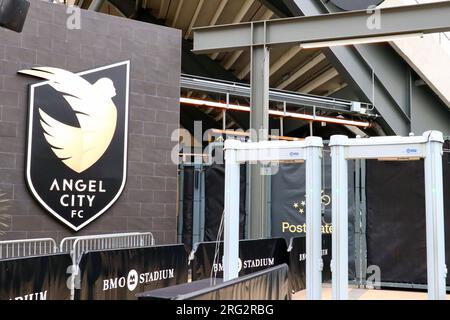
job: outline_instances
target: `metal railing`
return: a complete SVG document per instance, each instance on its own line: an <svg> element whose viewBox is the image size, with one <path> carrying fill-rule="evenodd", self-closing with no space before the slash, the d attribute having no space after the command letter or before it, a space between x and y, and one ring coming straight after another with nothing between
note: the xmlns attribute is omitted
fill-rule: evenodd
<svg viewBox="0 0 450 320"><path fill-rule="evenodd" d="M57 244L55 240L50 238L40 238L38 239L29 239L21 240L1 241L0 244L0 260L3 259L19 258L52 254L59 252Z"/></svg>
<svg viewBox="0 0 450 320"><path fill-rule="evenodd" d="M135 232L133 233L121 233L113 234L93 235L74 237L68 237L63 239L60 244L60 251L71 255L73 265L71 269L72 276L70 280L71 301L75 298L76 279L80 276L79 272L80 272L78 264L83 253L90 251L100 250L123 249L151 246L155 244L154 235L150 232L141 233L139 232Z"/></svg>
<svg viewBox="0 0 450 320"><path fill-rule="evenodd" d="M110 234L96 235L73 237L68 237L63 239L60 244L60 252L68 253L71 254L74 264L77 264L83 252L97 250L105 250L125 248L133 248L151 246L155 244L154 235L150 232L142 233L136 232L134 233L126 233Z"/></svg>

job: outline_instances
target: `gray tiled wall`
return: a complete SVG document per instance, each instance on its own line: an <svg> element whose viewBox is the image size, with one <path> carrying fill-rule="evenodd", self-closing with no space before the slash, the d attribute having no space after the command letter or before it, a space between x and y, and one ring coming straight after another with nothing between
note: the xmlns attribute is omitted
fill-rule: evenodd
<svg viewBox="0 0 450 320"><path fill-rule="evenodd" d="M5 29L0 30L0 188L10 207L0 213L9 215L4 222L7 226L0 226L0 240L41 237L53 237L57 239L75 234L41 208L28 191L25 180L26 121L29 78L17 75L18 70L37 65L53 66L77 72L129 59L131 63L129 138L129 164L127 185L121 197L110 210L77 234L91 234L128 231L152 231L159 243L173 243L176 239L176 212L177 168L170 160L170 153L175 143L170 141L171 132L179 125L179 82L181 66L181 33L177 30L82 10L81 30L67 30L66 25L67 15L65 6L51 4L38 0L31 0L31 6L23 32L19 34Z"/></svg>

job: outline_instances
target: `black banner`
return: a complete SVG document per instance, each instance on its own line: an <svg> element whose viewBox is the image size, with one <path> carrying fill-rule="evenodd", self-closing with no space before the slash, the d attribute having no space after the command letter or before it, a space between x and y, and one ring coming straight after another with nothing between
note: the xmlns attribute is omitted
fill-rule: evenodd
<svg viewBox="0 0 450 320"><path fill-rule="evenodd" d="M212 287L208 290L203 290L180 297L181 300L267 300L291 300L291 287L289 281L289 270L287 264L283 264L277 266L235 279Z"/></svg>
<svg viewBox="0 0 450 320"><path fill-rule="evenodd" d="M380 268L381 282L387 282L421 284L427 284L426 239L424 173L424 161L405 161L393 162L370 160L367 164L367 182L366 186L367 204L367 228L366 232L367 244L367 260L368 266L374 265ZM446 264L450 266L450 192L450 153L444 153L443 165L444 173L444 207L446 238ZM450 285L450 277L447 277L447 285ZM450 144L447 140L445 147L449 148Z"/></svg>
<svg viewBox="0 0 450 320"><path fill-rule="evenodd" d="M72 265L71 257L67 254L54 255L13 259L4 260L0 260L0 300L70 300L70 291L67 285L67 281L70 276L68 268Z"/></svg>
<svg viewBox="0 0 450 320"><path fill-rule="evenodd" d="M287 245L284 239L276 238L278 239L242 240L239 243L239 276L245 275L281 264L288 263ZM213 262L215 252L216 242L199 243L196 249L194 257L191 262L192 266L192 281L214 277L219 278L223 278L223 266L222 262L223 252L223 242L220 243L216 263Z"/></svg>
<svg viewBox="0 0 450 320"><path fill-rule="evenodd" d="M187 255L183 245L172 245L168 246L158 246L142 248L111 250L90 252L83 254L79 264L80 270L80 288L77 292L77 299L84 300L134 300L137 293L164 287L175 285L187 282L188 278L187 261Z"/></svg>
<svg viewBox="0 0 450 320"><path fill-rule="evenodd" d="M213 301L232 300L291 300L291 287L289 279L289 270L287 264L283 264L247 275L225 282L221 278L216 279L216 283L212 285L210 279L204 279L195 281L188 283L142 293L137 295L139 300L192 300ZM179 315L184 313L181 309ZM213 313L219 311L213 309ZM262 314L264 310L259 311Z"/></svg>
<svg viewBox="0 0 450 320"><path fill-rule="evenodd" d="M278 173L272 176L272 215L271 224L273 237L281 237L289 241L290 238L304 236L307 228L306 223L305 172L305 164L299 163L293 164L280 164ZM349 246L349 278L355 277L355 267L354 220L356 211L355 198L355 179L354 175L355 171L354 161L348 161L348 224ZM322 235L331 234L332 230L331 221L331 209L332 205L331 194L331 162L330 151L326 149L324 151L322 176Z"/></svg>
<svg viewBox="0 0 450 320"><path fill-rule="evenodd" d="M192 249L192 240L193 218L193 204L194 182L194 167L183 166L183 195L179 195L183 197L182 215L183 215L182 235L182 239L186 249L189 253Z"/></svg>
<svg viewBox="0 0 450 320"><path fill-rule="evenodd" d="M214 164L206 169L205 176L205 232L204 241L216 241L222 215L224 208L224 195L225 173L225 166L220 164ZM240 168L240 224L239 229L240 239L244 239L245 229L245 222L246 210L245 206L246 196L246 166L242 165Z"/></svg>
<svg viewBox="0 0 450 320"><path fill-rule="evenodd" d="M306 237L297 237L291 239L290 243L289 260L289 265L292 288L294 292L306 289ZM322 258L323 262L322 281L327 282L331 281L331 270L330 266L331 258L331 246L332 242L330 234L324 234L322 237Z"/></svg>

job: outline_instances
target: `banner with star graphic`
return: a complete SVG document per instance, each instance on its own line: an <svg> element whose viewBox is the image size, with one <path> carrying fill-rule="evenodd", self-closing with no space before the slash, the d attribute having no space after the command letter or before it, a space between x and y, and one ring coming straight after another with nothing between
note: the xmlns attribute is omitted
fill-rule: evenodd
<svg viewBox="0 0 450 320"><path fill-rule="evenodd" d="M294 163L296 164L280 164L278 173L272 177L271 187L272 191L271 198L271 225L272 237L281 237L289 241L289 238L305 236L307 230L306 219L305 178L305 164ZM329 150L324 150L322 177L322 234L332 234L331 215L331 159ZM350 274L354 274L354 254L355 249L354 242L354 219L356 207L355 205L354 162L349 160L348 165L348 185L349 227L348 231L349 237L349 270Z"/></svg>

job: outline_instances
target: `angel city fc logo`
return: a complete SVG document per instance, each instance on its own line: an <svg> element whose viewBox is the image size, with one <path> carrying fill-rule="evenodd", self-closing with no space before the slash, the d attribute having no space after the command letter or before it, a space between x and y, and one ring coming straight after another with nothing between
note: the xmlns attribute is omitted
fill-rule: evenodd
<svg viewBox="0 0 450 320"><path fill-rule="evenodd" d="M75 74L62 69L47 67L40 67L18 71L21 74L46 80L30 86L26 177L28 185L33 195L45 209L77 232L105 212L118 198L123 190L126 181L129 79L130 62L127 61Z"/></svg>

